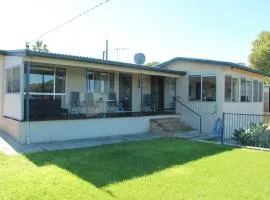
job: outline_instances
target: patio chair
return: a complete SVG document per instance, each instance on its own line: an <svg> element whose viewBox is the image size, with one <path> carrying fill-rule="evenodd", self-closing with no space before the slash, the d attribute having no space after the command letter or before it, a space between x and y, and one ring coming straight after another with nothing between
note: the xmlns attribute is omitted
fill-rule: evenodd
<svg viewBox="0 0 270 200"><path fill-rule="evenodd" d="M154 112L156 111L155 106L152 101L151 95L149 94L145 94L143 95L143 99L144 111L147 112L154 111Z"/></svg>
<svg viewBox="0 0 270 200"><path fill-rule="evenodd" d="M70 95L70 113L75 114L79 114L81 111L81 105L80 96L80 92L74 91L75 92L71 92Z"/></svg>
<svg viewBox="0 0 270 200"><path fill-rule="evenodd" d="M125 110L123 109L122 105L117 103L116 93L109 93L108 98L108 100L113 100L108 102L109 110L108 108L109 112L120 112Z"/></svg>

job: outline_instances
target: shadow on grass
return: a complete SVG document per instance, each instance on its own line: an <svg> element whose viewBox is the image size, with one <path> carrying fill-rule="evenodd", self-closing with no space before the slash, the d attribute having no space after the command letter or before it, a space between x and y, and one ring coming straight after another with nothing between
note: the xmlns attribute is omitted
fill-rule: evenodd
<svg viewBox="0 0 270 200"><path fill-rule="evenodd" d="M112 183L118 182L141 176L148 175L175 165L179 165L205 157L220 153L225 151L229 151L233 149L232 147L224 146L216 144L203 143L177 139L159 139L159 140L106 145L98 147L74 150L47 152L29 154L25 155L27 158L38 166L55 165L70 172L87 181L93 184L97 187L102 187Z"/></svg>

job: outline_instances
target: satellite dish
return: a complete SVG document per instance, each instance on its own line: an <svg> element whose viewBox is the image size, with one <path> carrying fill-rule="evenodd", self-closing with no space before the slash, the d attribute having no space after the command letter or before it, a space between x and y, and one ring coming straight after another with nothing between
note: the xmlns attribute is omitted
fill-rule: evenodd
<svg viewBox="0 0 270 200"><path fill-rule="evenodd" d="M135 53L134 59L135 63L139 65L140 65L144 64L145 60L145 55L142 53L137 53L136 55Z"/></svg>

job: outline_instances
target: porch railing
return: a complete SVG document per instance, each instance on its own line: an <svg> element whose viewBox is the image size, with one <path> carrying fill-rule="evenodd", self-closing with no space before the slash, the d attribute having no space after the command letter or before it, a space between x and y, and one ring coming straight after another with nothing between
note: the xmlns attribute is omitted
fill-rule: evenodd
<svg viewBox="0 0 270 200"><path fill-rule="evenodd" d="M192 127L197 129L200 133L202 130L202 118L200 114L190 108L181 101L182 98L178 96L173 97L173 98L175 102L175 111L177 112L176 106L177 104L181 106L180 108L180 112L183 116L186 122L192 126Z"/></svg>
<svg viewBox="0 0 270 200"><path fill-rule="evenodd" d="M52 120L57 120L80 119L103 118L126 117L150 116L155 115L159 115L174 114L174 110L160 110L152 109L151 105L142 106L141 110L136 110L134 111L124 104L126 104L125 100L118 101L114 98L103 96L105 97L95 98L87 93L84 95L80 95L76 92L68 99L64 96L59 97L55 98L45 98L47 99L33 98L29 99L29 121ZM27 109L27 102L25 98L25 110ZM25 120L27 120L26 115L27 113L25 112ZM85 96L85 98L80 98L80 96Z"/></svg>

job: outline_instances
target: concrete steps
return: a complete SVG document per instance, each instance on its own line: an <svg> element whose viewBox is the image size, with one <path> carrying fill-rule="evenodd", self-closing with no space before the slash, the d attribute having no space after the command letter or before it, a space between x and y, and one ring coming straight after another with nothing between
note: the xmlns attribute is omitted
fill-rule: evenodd
<svg viewBox="0 0 270 200"><path fill-rule="evenodd" d="M181 117L177 117L179 118L156 118L150 119L150 123L149 132L156 133L176 133L189 131L193 130L192 127L186 124Z"/></svg>

